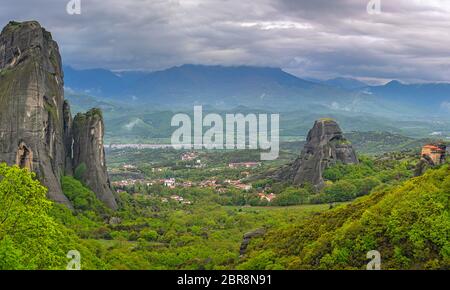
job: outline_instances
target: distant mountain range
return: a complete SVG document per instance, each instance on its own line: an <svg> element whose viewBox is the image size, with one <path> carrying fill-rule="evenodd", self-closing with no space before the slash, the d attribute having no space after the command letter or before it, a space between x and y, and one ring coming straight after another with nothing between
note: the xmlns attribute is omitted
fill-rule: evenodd
<svg viewBox="0 0 450 290"><path fill-rule="evenodd" d="M108 142L151 142L156 138L168 138L173 130L170 126L170 121L175 111L191 113L194 105L203 105L205 112L213 112L221 114L231 113L280 112L281 136L304 136L317 118L330 117L336 119L345 131L383 131L415 137L425 137L434 136L448 139L450 135L450 84L403 84L395 80L384 85L371 86L354 79L340 78L323 81L302 79L276 68L252 67L247 66L233 67L193 65L184 65L157 72L114 72L102 69L81 70L65 67L65 78L66 98L70 102L73 113L82 112L92 107L102 108L107 128L105 137Z"/></svg>
<svg viewBox="0 0 450 290"><path fill-rule="evenodd" d="M233 67L192 65L184 65L165 70L154 72L125 72L117 73L101 69L85 70L75 70L69 67L65 68L65 83L67 87L74 91L121 101L132 101L140 104L147 103L179 107L187 106L191 107L195 104L208 105L223 108L228 108L240 105L258 106L262 108L285 109L292 108L293 102L300 106L307 106L313 103L328 104L330 107L335 98L347 98L347 92L340 89L303 80L276 68L252 67L245 66ZM322 97L319 103L317 93Z"/></svg>
<svg viewBox="0 0 450 290"><path fill-rule="evenodd" d="M323 83L328 85L350 90L359 89L363 88L368 86L368 84L358 80L350 78L344 78L341 77L337 78L331 79L324 81L323 82Z"/></svg>
<svg viewBox="0 0 450 290"><path fill-rule="evenodd" d="M208 105L222 109L235 107L239 105L278 111L295 110L303 110L319 112L343 112L370 113L385 116L430 116L444 118L450 114L450 84L404 84L394 81L382 86L370 86L358 80L347 78L339 78L318 82L304 80L277 68L243 66L229 67L221 66L183 65L164 70L153 72L134 71L116 72L102 69L76 70L70 67L65 67L65 85L67 90L73 93L79 93L132 104L150 104L167 108L192 108L193 104Z"/></svg>

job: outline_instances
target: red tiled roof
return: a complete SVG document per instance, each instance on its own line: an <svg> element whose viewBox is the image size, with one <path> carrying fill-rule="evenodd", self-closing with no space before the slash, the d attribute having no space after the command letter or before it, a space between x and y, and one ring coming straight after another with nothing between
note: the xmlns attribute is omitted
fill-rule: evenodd
<svg viewBox="0 0 450 290"><path fill-rule="evenodd" d="M445 151L444 149L438 146L430 144L426 144L428 145L424 145L423 148L423 149L427 148L428 149L441 151Z"/></svg>

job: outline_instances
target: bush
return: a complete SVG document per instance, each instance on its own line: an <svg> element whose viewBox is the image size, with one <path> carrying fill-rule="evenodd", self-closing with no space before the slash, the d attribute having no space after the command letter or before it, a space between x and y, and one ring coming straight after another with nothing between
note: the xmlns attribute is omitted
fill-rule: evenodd
<svg viewBox="0 0 450 290"><path fill-rule="evenodd" d="M289 187L282 192L277 196L273 202L274 205L283 206L296 205L306 203L308 199L309 194L310 194L306 189Z"/></svg>
<svg viewBox="0 0 450 290"><path fill-rule="evenodd" d="M140 233L140 237L148 241L153 241L157 240L158 236L158 233L156 231L149 229L143 229Z"/></svg>
<svg viewBox="0 0 450 290"><path fill-rule="evenodd" d="M72 203L75 209L82 211L92 211L98 214L106 214L110 212L103 203L96 197L95 193L83 186L81 182L69 176L63 176L61 179L62 188L64 193L67 197Z"/></svg>
<svg viewBox="0 0 450 290"><path fill-rule="evenodd" d="M85 163L80 163L76 168L74 172L74 178L80 181L83 180L83 177L87 169L87 167Z"/></svg>
<svg viewBox="0 0 450 290"><path fill-rule="evenodd" d="M354 186L351 182L344 180L340 180L342 181L338 181L332 185L324 189L325 194L333 201L339 202L342 201L347 201L353 199L356 195L357 189L355 185Z"/></svg>

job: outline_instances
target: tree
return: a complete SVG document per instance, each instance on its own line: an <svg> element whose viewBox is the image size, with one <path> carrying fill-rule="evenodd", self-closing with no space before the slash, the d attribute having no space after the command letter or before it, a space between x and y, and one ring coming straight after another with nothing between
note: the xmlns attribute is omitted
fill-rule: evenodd
<svg viewBox="0 0 450 290"><path fill-rule="evenodd" d="M346 201L351 199L355 197L356 189L356 187L350 182L346 180L341 180L328 187L324 190L326 195L327 195L334 201Z"/></svg>
<svg viewBox="0 0 450 290"><path fill-rule="evenodd" d="M65 253L60 243L64 237L57 224L48 214L53 203L46 198L47 189L36 180L34 173L30 173L27 169L20 169L18 166L10 167L3 163L0 166L0 269L6 268L11 269L41 269L58 268L62 266L66 261Z"/></svg>

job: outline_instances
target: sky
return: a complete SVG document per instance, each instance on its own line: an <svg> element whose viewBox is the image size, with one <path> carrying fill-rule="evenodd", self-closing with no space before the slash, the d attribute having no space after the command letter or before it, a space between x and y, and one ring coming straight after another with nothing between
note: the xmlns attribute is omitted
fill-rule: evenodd
<svg viewBox="0 0 450 290"><path fill-rule="evenodd" d="M450 82L450 0L380 0L380 13L367 13L368 0L251 0L81 0L81 14L69 15L65 9L70 0L2 0L0 12L0 24L5 25L10 21L38 20L52 35L59 44L64 63L80 69L91 68L104 68L114 70L159 70L183 64L226 65L246 65L278 67L300 77L323 79L338 77L352 77L372 83L380 83L394 79L406 82Z"/></svg>

